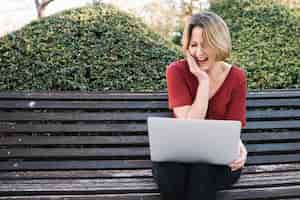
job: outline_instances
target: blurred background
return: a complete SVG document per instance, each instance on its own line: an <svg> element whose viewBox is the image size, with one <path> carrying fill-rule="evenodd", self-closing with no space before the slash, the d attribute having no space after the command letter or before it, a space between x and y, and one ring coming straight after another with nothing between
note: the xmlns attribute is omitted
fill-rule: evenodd
<svg viewBox="0 0 300 200"><path fill-rule="evenodd" d="M249 89L287 88L300 88L300 0L137 0L0 0L0 74L0 90L85 90L90 91L97 90L119 90L142 91L164 90L166 86L164 71L167 65L171 62L185 57L180 50L182 32L187 17L194 13L204 10L210 10L223 17L230 29L233 45L232 54L228 62L236 64L247 71Z"/></svg>

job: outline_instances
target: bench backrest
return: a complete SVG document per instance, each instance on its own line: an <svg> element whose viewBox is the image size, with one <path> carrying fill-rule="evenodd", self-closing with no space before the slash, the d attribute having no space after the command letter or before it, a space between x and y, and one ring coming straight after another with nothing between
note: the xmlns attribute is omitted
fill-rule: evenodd
<svg viewBox="0 0 300 200"><path fill-rule="evenodd" d="M0 171L23 170L49 170L72 169L144 169L152 167L149 158L149 149L146 120L148 116L161 116L170 117L171 115L167 107L167 93L32 93L0 93ZM249 92L247 99L247 127L242 130L242 138L246 143L249 154L247 165L252 165L282 163L294 163L300 161L300 100L300 90L285 90L278 91Z"/></svg>

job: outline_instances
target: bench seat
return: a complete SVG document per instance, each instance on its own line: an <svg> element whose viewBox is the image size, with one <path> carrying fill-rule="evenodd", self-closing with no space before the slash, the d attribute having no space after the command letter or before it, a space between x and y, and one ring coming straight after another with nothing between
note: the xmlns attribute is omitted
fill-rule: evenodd
<svg viewBox="0 0 300 200"><path fill-rule="evenodd" d="M167 107L167 96L165 92L147 93L92 93L56 92L46 93L38 92L34 93L2 92L0 96L0 199L43 199L60 200L64 199L137 200L159 200L159 192L152 176L146 120L148 116L172 117ZM287 199L291 200L300 199L300 90L266 90L264 91L249 91L247 98L247 125L242 131L242 138L249 152L246 166L239 181L229 189L217 192L218 200L257 199Z"/></svg>

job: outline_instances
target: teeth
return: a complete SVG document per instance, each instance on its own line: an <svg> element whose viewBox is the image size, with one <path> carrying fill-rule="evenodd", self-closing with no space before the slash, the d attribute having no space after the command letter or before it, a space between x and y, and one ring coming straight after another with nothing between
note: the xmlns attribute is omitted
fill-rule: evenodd
<svg viewBox="0 0 300 200"><path fill-rule="evenodd" d="M197 59L200 61L204 61L208 58L203 58L205 59Z"/></svg>

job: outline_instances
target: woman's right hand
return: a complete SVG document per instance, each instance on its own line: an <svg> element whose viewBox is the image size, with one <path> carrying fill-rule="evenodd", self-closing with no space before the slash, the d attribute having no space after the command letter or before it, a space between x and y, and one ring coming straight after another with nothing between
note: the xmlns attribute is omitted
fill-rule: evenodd
<svg viewBox="0 0 300 200"><path fill-rule="evenodd" d="M195 75L199 82L199 83L203 82L207 82L208 84L209 79L208 74L204 71L200 69L193 56L187 51L186 54L188 64L190 72L194 75Z"/></svg>

